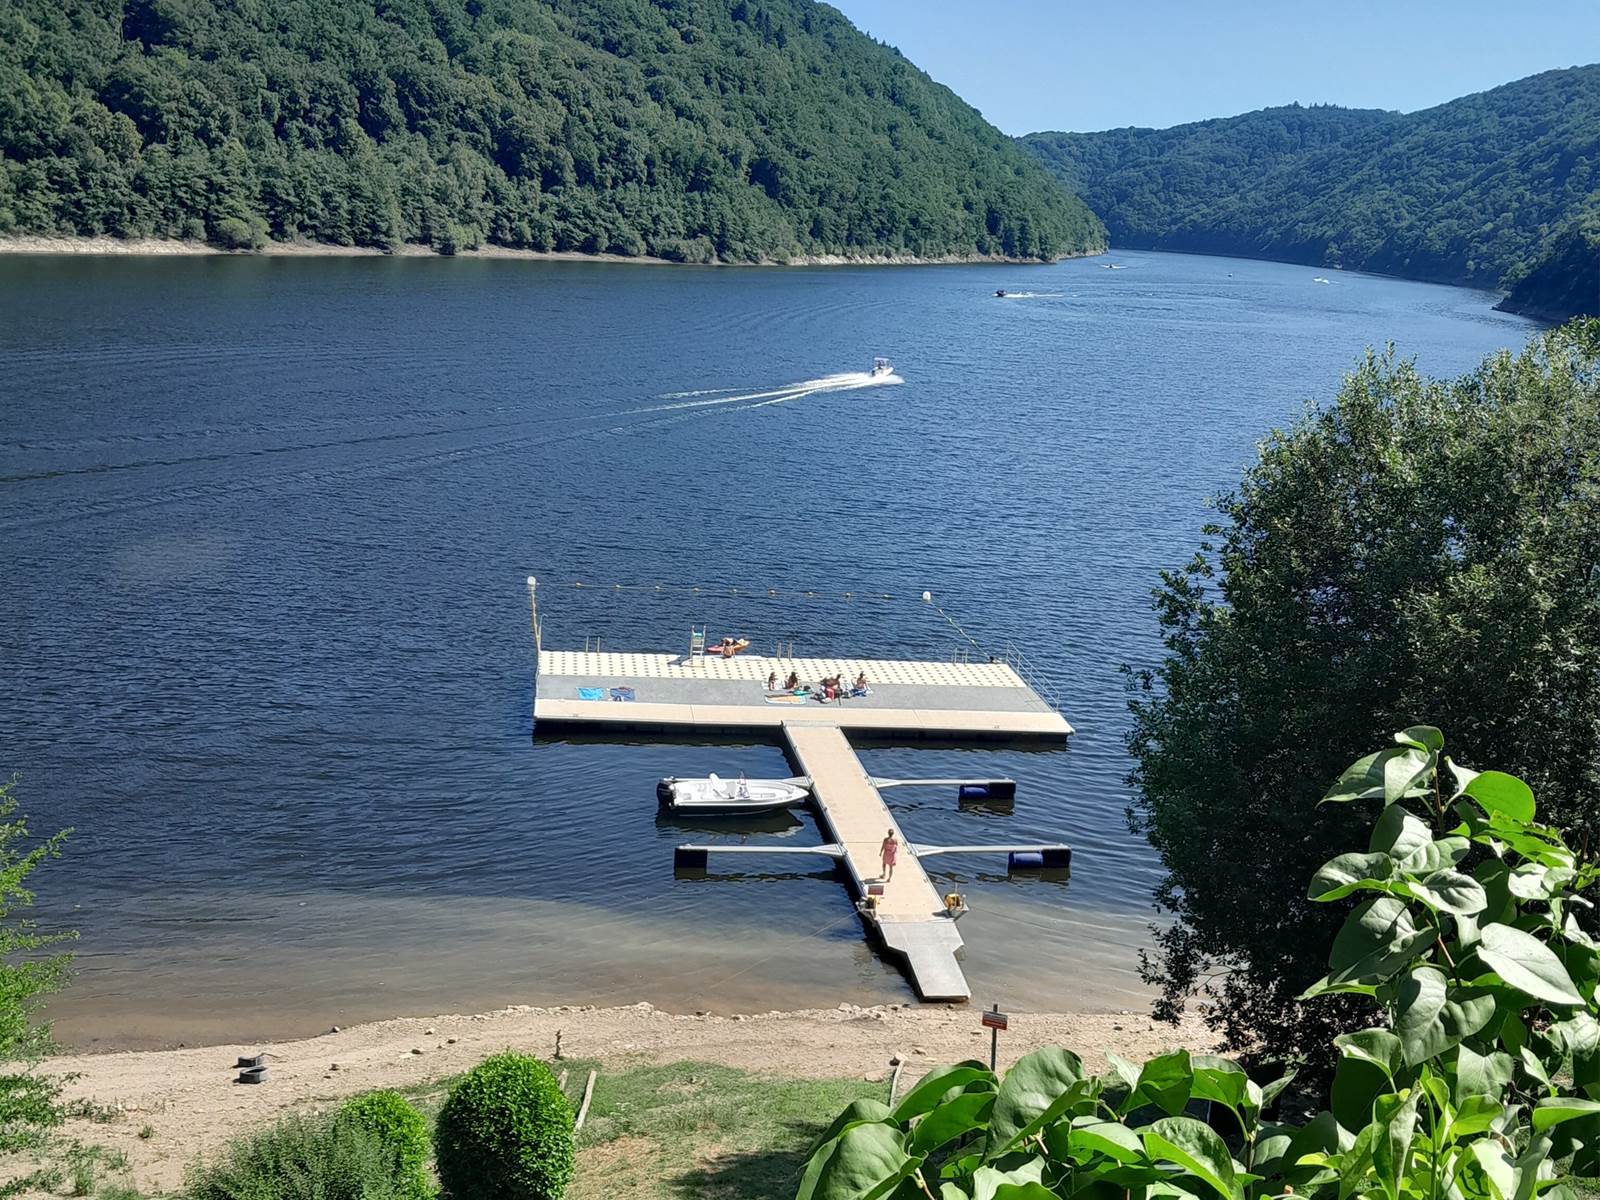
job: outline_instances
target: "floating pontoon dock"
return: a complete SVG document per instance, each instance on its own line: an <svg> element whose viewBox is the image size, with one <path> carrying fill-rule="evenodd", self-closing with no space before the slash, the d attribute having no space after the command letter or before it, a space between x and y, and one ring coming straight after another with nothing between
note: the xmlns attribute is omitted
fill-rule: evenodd
<svg viewBox="0 0 1600 1200"><path fill-rule="evenodd" d="M539 665L533 716L537 725L706 733L759 731L782 737L799 774L809 778L815 807L830 843L818 847L693 845L678 847L677 865L704 868L710 853L821 854L841 863L867 922L878 930L884 945L903 961L917 993L926 1000L967 1000L971 994L955 957L963 941L919 859L941 853L1025 853L1037 855L1045 867L1067 866L1071 851L1063 845L930 846L908 840L849 743L847 733L969 739L1021 739L1065 742L1073 727L1007 663L772 657L744 653L732 658L689 655L544 650L540 633L534 579L528 579ZM851 680L864 672L872 694L823 704L810 698L768 696L764 684L770 673L782 680L792 672L808 683L835 674ZM902 849L892 881L882 881L879 854L885 833L892 830Z"/></svg>

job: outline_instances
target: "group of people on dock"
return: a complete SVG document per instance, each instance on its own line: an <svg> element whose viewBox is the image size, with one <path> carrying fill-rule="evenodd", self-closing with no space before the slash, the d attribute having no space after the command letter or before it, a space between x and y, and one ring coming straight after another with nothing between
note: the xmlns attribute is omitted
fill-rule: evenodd
<svg viewBox="0 0 1600 1200"><path fill-rule="evenodd" d="M802 685L797 672L791 670L780 687L777 673L774 669L767 678L766 691L770 694L810 695L822 702L842 700L846 697L862 697L872 693L864 670L859 671L853 684L846 684L841 673L825 677L814 685Z"/></svg>

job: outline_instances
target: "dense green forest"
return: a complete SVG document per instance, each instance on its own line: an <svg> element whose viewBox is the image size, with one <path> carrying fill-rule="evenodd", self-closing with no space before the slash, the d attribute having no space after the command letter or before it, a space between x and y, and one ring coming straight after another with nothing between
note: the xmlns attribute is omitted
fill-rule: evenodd
<svg viewBox="0 0 1600 1200"><path fill-rule="evenodd" d="M488 242L512 247L659 256L686 261L783 259L808 254L987 255L1047 259L1103 248L1102 224L1016 144L893 50L862 35L837 11L809 0L9 0L0 6L0 231L202 238L242 247L272 238L384 247L419 241L447 251Z"/></svg>
<svg viewBox="0 0 1600 1200"><path fill-rule="evenodd" d="M1114 244L1256 257L1365 270L1488 288L1508 287L1538 269L1555 273L1578 261L1556 245L1600 186L1600 65L1544 73L1410 115L1332 108L1279 108L1164 130L1126 129L1086 134L1030 134L1023 143L1084 197L1107 225Z"/></svg>
<svg viewBox="0 0 1600 1200"><path fill-rule="evenodd" d="M1351 133L1394 115L1385 111L1296 104L1158 130L1128 127L1097 133L1036 133L1023 138L1024 143L1070 188L1084 197L1105 222L1115 245L1150 246L1174 229L1201 218L1215 206L1236 196L1245 181L1260 179L1275 168L1311 150L1333 145Z"/></svg>
<svg viewBox="0 0 1600 1200"><path fill-rule="evenodd" d="M1596 196L1582 213L1550 240L1543 255L1523 277L1517 280L1507 295L1496 308L1558 322L1576 314L1600 315L1600 196Z"/></svg>

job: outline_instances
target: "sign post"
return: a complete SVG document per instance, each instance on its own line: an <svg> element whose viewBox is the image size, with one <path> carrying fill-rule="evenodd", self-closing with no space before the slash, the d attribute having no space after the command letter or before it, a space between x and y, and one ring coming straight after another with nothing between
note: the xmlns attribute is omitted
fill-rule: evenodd
<svg viewBox="0 0 1600 1200"><path fill-rule="evenodd" d="M1003 1013L998 1009L998 1004L994 1004L991 1010L981 1014L981 1026L991 1029L991 1036L990 1071L997 1070L998 1033L1002 1030L1007 1029L1009 1019L1008 1014Z"/></svg>

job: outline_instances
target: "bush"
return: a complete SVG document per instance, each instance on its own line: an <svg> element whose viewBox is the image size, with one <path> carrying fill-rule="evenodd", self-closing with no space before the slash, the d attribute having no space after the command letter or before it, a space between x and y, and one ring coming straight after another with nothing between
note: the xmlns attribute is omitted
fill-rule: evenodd
<svg viewBox="0 0 1600 1200"><path fill-rule="evenodd" d="M488 1058L462 1078L451 1091L440 1112L436 1132L436 1160L444 1191L457 1200L559 1200L572 1175L574 1114L549 1069L530 1056L508 1052Z"/></svg>
<svg viewBox="0 0 1600 1200"><path fill-rule="evenodd" d="M433 1192L427 1173L427 1163L431 1148L428 1126L422 1115L397 1092L380 1090L350 1099L340 1109L333 1120L335 1128L353 1126L369 1134L392 1155L395 1176L416 1198L427 1197Z"/></svg>
<svg viewBox="0 0 1600 1200"><path fill-rule="evenodd" d="M215 221L213 242L226 249L258 249L266 243L266 230L265 223L256 218L250 220L228 217Z"/></svg>
<svg viewBox="0 0 1600 1200"><path fill-rule="evenodd" d="M190 1170L182 1196L190 1200L415 1200L406 1182L398 1175L394 1154L378 1137L353 1121L333 1123L296 1116L232 1144L218 1163L197 1165Z"/></svg>

